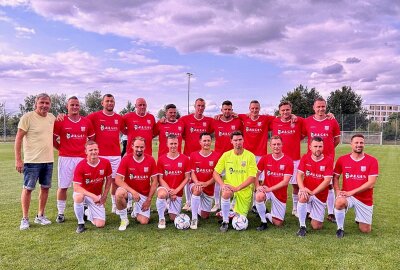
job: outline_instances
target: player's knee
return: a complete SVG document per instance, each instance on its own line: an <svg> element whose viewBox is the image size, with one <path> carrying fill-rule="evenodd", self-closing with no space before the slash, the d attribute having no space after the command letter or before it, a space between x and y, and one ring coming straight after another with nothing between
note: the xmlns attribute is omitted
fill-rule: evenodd
<svg viewBox="0 0 400 270"><path fill-rule="evenodd" d="M161 189L159 189L157 193L157 197L160 199L166 199L168 195L169 194L165 191L167 190Z"/></svg>
<svg viewBox="0 0 400 270"><path fill-rule="evenodd" d="M278 227L282 227L283 226L283 222L284 221L273 218L273 224Z"/></svg>
<svg viewBox="0 0 400 270"><path fill-rule="evenodd" d="M125 199L125 197L127 194L127 192L125 190L121 189L117 189L115 194L116 198L120 200Z"/></svg>
<svg viewBox="0 0 400 270"><path fill-rule="evenodd" d="M335 208L339 210L344 209L346 207L347 201L345 198L341 197L337 197L335 201Z"/></svg>
<svg viewBox="0 0 400 270"><path fill-rule="evenodd" d="M74 193L73 200L74 202L78 203L82 203L84 199L84 195L81 193Z"/></svg>
<svg viewBox="0 0 400 270"><path fill-rule="evenodd" d="M297 195L299 191L299 188L297 184L293 184L292 186L293 190L292 193Z"/></svg>
<svg viewBox="0 0 400 270"><path fill-rule="evenodd" d="M312 220L311 223L312 228L315 230L321 230L323 227L323 223L318 221Z"/></svg>
<svg viewBox="0 0 400 270"><path fill-rule="evenodd" d="M360 222L359 226L359 230L363 233L370 233L372 229L372 226L367 224L361 224Z"/></svg>
<svg viewBox="0 0 400 270"><path fill-rule="evenodd" d="M301 196L300 195L298 202L301 203L307 203L308 201L305 197Z"/></svg>
<svg viewBox="0 0 400 270"><path fill-rule="evenodd" d="M201 214L200 215L202 219L208 219L210 215L210 213L208 212L201 211Z"/></svg>
<svg viewBox="0 0 400 270"><path fill-rule="evenodd" d="M233 193L230 191L223 191L221 197L224 199L230 199L231 198Z"/></svg>
<svg viewBox="0 0 400 270"><path fill-rule="evenodd" d="M93 224L98 228L104 228L105 224L105 221L103 220L95 220L97 221Z"/></svg>
<svg viewBox="0 0 400 270"><path fill-rule="evenodd" d="M171 221L174 221L176 217L176 214L169 214L169 217Z"/></svg>
<svg viewBox="0 0 400 270"><path fill-rule="evenodd" d="M256 202L264 202L266 198L265 199L265 194L262 192L257 192L256 195Z"/></svg>
<svg viewBox="0 0 400 270"><path fill-rule="evenodd" d="M202 195L201 194L201 190L194 189L194 186L192 189L192 194L196 196Z"/></svg>
<svg viewBox="0 0 400 270"><path fill-rule="evenodd" d="M138 215L137 220L141 225L145 225L149 223L149 218L141 216L139 216Z"/></svg>

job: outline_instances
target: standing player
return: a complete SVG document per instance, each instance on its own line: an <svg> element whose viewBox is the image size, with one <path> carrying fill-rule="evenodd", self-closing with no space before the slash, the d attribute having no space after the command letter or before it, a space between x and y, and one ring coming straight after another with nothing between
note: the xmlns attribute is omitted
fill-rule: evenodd
<svg viewBox="0 0 400 270"><path fill-rule="evenodd" d="M335 235L339 238L344 238L344 224L346 211L350 208L355 208L355 220L358 222L360 231L364 233L369 233L371 229L373 210L373 189L378 177L378 162L376 158L364 153L364 135L357 134L351 137L351 143L352 153L343 156L338 159L335 166L333 183L337 196L335 204L335 215L338 229ZM343 175L342 189L340 189L339 181L340 175Z"/></svg>
<svg viewBox="0 0 400 270"><path fill-rule="evenodd" d="M276 135L271 137L270 145L273 154L269 154L262 157L258 163L258 175L264 170L265 180L263 185L259 185L259 181L255 181L256 191L257 189L256 198L256 206L261 220L261 224L256 230L261 231L267 229L267 219L273 224L277 226L282 226L284 220L286 209L287 191L287 187L293 173L293 160L287 155L282 152L282 141L281 137ZM269 200L271 201L271 213L266 213L266 207L265 202Z"/></svg>
<svg viewBox="0 0 400 270"><path fill-rule="evenodd" d="M157 199L156 204L159 217L158 229L166 229L165 211L168 199L169 203L169 207L168 211L170 219L173 221L177 215L181 212L182 202L183 188L188 182L190 174L190 166L188 157L178 152L178 138L174 135L168 135L167 144L169 152L158 159L158 164L157 164L159 176L159 181L160 185L157 190Z"/></svg>
<svg viewBox="0 0 400 270"><path fill-rule="evenodd" d="M215 151L219 153L223 153L232 149L233 147L231 142L230 135L235 131L242 131L242 121L238 118L234 118L233 116L232 101L227 100L222 103L221 111L222 115L217 119L213 119L213 128L215 136ZM211 211L214 212L218 211L220 208L220 187L218 183L215 186L214 196L215 204Z"/></svg>
<svg viewBox="0 0 400 270"><path fill-rule="evenodd" d="M110 94L105 94L102 99L101 105L102 103L103 110L88 115L88 119L90 120L94 128L96 135L96 141L98 145L100 157L106 158L110 161L112 169L112 184L111 189L112 211L114 214L116 208L115 199L116 185L114 183L117 169L121 160L120 135L121 132L126 132L124 122L121 116L114 112L115 102L114 96Z"/></svg>
<svg viewBox="0 0 400 270"><path fill-rule="evenodd" d="M297 121L295 122L292 121L292 105L290 101L282 101L279 105L279 111L280 117L275 118L272 123L272 134L275 136L280 136L283 146L282 151L293 160L293 165L294 167L293 174L290 180L290 184L292 184L292 195L293 205L292 214L298 217L297 212L298 194L299 188L298 188L296 176L297 176L297 170L301 155L300 144L301 146L303 123L304 118L297 117Z"/></svg>
<svg viewBox="0 0 400 270"><path fill-rule="evenodd" d="M192 194L191 199L191 203L192 219L190 227L192 229L197 229L198 221L198 215L203 218L208 218L211 210L213 196L214 194L214 185L215 181L213 175L214 168L219 160L220 154L217 152L211 150L212 136L208 133L202 133L200 136L200 140L201 150L197 152L193 152L190 157L191 177L190 189Z"/></svg>
<svg viewBox="0 0 400 270"><path fill-rule="evenodd" d="M168 153L167 140L169 134L175 135L178 139L178 152L181 152L182 137L184 126L182 122L177 120L177 112L176 105L172 104L168 104L165 108L166 114L164 121L158 121L155 127L155 136L159 135L159 144L158 157Z"/></svg>
<svg viewBox="0 0 400 270"><path fill-rule="evenodd" d="M150 217L150 211L151 201L157 187L157 170L156 163L153 157L145 153L145 139L141 137L135 137L132 146L133 150L133 154L127 154L122 160L117 172L116 180L115 181L118 187L116 193L117 213L121 219L121 223L119 227L119 231L124 231L129 223L127 215L127 205L128 193L132 194L133 198L136 202L132 214L140 224L148 224Z"/></svg>
<svg viewBox="0 0 400 270"><path fill-rule="evenodd" d="M99 148L96 142L92 141L88 141L85 145L85 151L87 158L78 163L75 170L73 184L74 191L73 195L74 205L74 209L78 222L77 233L81 233L85 231L84 210L84 202L88 208L88 213L87 217L96 227L101 228L105 226L105 220L106 218L104 205L110 188L112 179L111 178L112 171L110 163L107 159L99 158Z"/></svg>
<svg viewBox="0 0 400 270"><path fill-rule="evenodd" d="M309 205L311 221L311 225L314 230L322 229L328 193L328 187L333 175L333 159L329 156L323 155L324 143L322 138L317 136L312 138L309 148L310 152L302 157L298 169L297 180L299 187L299 201L297 210L299 217L300 228L296 235L300 237L305 237L307 232L306 229L306 224L307 208Z"/></svg>
<svg viewBox="0 0 400 270"><path fill-rule="evenodd" d="M75 168L79 162L85 158L85 145L88 140L93 140L95 136L95 133L92 125L89 119L79 115L80 106L79 99L75 96L73 96L68 99L67 106L68 114L61 120L56 120L54 127L54 147L59 151L58 166L58 179L57 204L58 214L56 218L56 223L62 223L66 220L64 215L66 206L67 192L73 181Z"/></svg>
<svg viewBox="0 0 400 270"><path fill-rule="evenodd" d="M315 100L313 107L315 114L305 119L303 127L303 133L307 135L308 139L308 146L310 146L311 141L314 136L318 136L322 138L324 142L324 147L323 154L326 156L330 155L333 161L335 157L335 148L340 142L340 128L338 122L334 119L329 118L326 112L326 102L321 96ZM335 196L332 184L332 182L329 187L328 199L327 204L328 211L328 215L327 219L332 222L336 222L334 214L334 204Z"/></svg>
<svg viewBox="0 0 400 270"><path fill-rule="evenodd" d="M45 225L51 224L51 222L44 214L48 196L49 189L51 185L52 174L54 158L53 147L53 141L52 136L55 119L54 115L49 112L51 105L51 99L47 94L43 93L36 96L35 101L34 111L24 114L21 118L18 124L18 129L15 141L15 165L17 172L24 174L24 181L21 196L21 203L23 216L20 225L20 230L25 230L30 227L29 220L29 209L31 201L31 194L35 187L38 180L41 186L39 196L39 200L38 213L34 222L38 224ZM24 154L23 162L21 156L21 149L22 145Z"/></svg>
<svg viewBox="0 0 400 270"><path fill-rule="evenodd" d="M128 113L123 116L124 122L127 129L128 142L127 145L130 146L135 137L139 136L144 138L146 144L145 153L152 156L152 140L154 136L155 123L155 119L153 115L147 112L147 104L145 98L137 98L135 104L135 111ZM132 148L128 147L127 153L132 153Z"/></svg>
<svg viewBox="0 0 400 270"><path fill-rule="evenodd" d="M183 138L185 141L184 150L184 154L189 157L191 153L197 151L202 150L198 139L201 133L205 132L212 133L212 123L213 119L209 117L204 116L205 104L206 106L205 100L201 98L197 98L194 105L195 113L191 114L181 117L179 121L183 123L184 127ZM185 210L190 210L190 191L188 186L186 186L184 191L185 191L186 202L183 208Z"/></svg>
<svg viewBox="0 0 400 270"><path fill-rule="evenodd" d="M246 216L252 204L253 184L256 178L257 170L255 155L243 148L244 141L243 139L243 135L240 131L236 131L231 134L231 142L233 145L233 150L224 153L219 160L214 170L213 176L216 182L220 184L222 193L221 197L221 206L223 221L219 231L226 232L228 229L230 205L231 198L235 198L236 202L234 208L234 212ZM226 175L224 181L220 175L225 169Z"/></svg>

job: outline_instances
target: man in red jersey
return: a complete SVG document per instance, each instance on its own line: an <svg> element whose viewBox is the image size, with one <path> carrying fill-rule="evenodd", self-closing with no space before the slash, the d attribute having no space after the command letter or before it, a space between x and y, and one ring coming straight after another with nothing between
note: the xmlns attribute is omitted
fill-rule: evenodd
<svg viewBox="0 0 400 270"><path fill-rule="evenodd" d="M355 208L355 220L358 222L360 231L364 233L369 233L371 229L373 210L373 189L378 177L379 170L378 166L378 162L376 158L364 153L364 135L357 134L351 137L351 144L352 152L339 158L336 163L334 171L334 176L333 180L334 186L337 196L335 203L335 215L337 223L337 230L336 235L339 239L344 237L344 228L345 214L349 208ZM340 175L344 176L341 190L339 182Z"/></svg>
<svg viewBox="0 0 400 270"><path fill-rule="evenodd" d="M135 111L128 113L123 116L124 122L127 129L128 142L127 145L131 145L134 138L139 136L144 138L146 143L145 153L152 156L152 140L154 136L155 123L155 119L153 115L147 112L147 104L145 98L137 98L135 104ZM127 153L132 153L132 148L128 146Z"/></svg>
<svg viewBox="0 0 400 270"><path fill-rule="evenodd" d="M114 96L110 94L105 94L102 99L101 105L102 103L103 110L89 114L88 118L91 122L94 128L96 135L96 141L98 145L100 157L106 158L110 161L112 168L112 183L111 190L112 208L112 212L115 213L116 206L115 205L115 192L117 187L114 182L117 169L121 160L120 133L124 131L125 127L122 116L114 112L115 102Z"/></svg>
<svg viewBox="0 0 400 270"><path fill-rule="evenodd" d="M192 194L191 199L191 203L192 219L190 227L192 229L197 229L198 221L198 215L203 218L208 218L211 210L214 192L214 185L215 181L213 177L213 172L221 154L211 150L212 139L211 134L205 132L200 135L200 140L201 150L197 152L193 152L190 157L191 177L190 189Z"/></svg>
<svg viewBox="0 0 400 270"><path fill-rule="evenodd" d="M334 161L335 155L335 148L340 142L340 128L338 123L335 119L329 118L326 112L326 102L321 96L315 100L313 107L315 114L305 119L303 127L303 132L308 138L308 145L310 146L311 141L314 136L318 136L322 138L324 142L324 150L323 152L325 156L330 156ZM332 182L329 187L328 199L327 203L328 213L328 220L335 223L334 208L334 204L335 196L332 184Z"/></svg>
<svg viewBox="0 0 400 270"><path fill-rule="evenodd" d="M121 217L120 231L124 231L129 223L127 215L127 205L128 193L132 194L134 201L136 202L132 214L140 224L148 224L150 217L150 211L151 201L156 190L158 182L157 179L157 170L156 163L153 157L145 153L145 139L141 137L135 137L132 146L133 150L133 154L128 154L122 159L118 169L115 181L118 187L116 194L117 211L115 212Z"/></svg>
<svg viewBox="0 0 400 270"><path fill-rule="evenodd" d="M172 104L168 104L165 108L166 113L165 120L158 121L155 127L155 136L159 135L159 144L158 157L168 153L167 138L169 134L174 134L178 139L178 151L181 152L181 146L183 137L182 137L184 126L182 122L177 120L177 112L176 105Z"/></svg>
<svg viewBox="0 0 400 270"><path fill-rule="evenodd" d="M188 157L178 152L178 138L174 135L168 135L167 144L169 152L159 158L157 166L159 175L159 183L160 185L157 189L157 198L156 205L159 217L158 229L166 229L165 212L167 204L167 199L169 202L169 206L168 211L170 219L173 221L180 212L181 211L183 190L184 186L188 183L190 172L190 166Z"/></svg>
<svg viewBox="0 0 400 270"><path fill-rule="evenodd" d="M184 154L189 157L191 153L197 151L202 150L198 139L201 133L205 132L212 133L212 118L203 115L206 105L205 100L201 98L197 98L194 105L195 113L191 114L182 117L178 120L184 125L183 139L185 139ZM187 185L184 190L186 199L185 207L184 205L183 210L190 210L190 191Z"/></svg>
<svg viewBox="0 0 400 270"><path fill-rule="evenodd" d="M293 160L287 155L282 152L282 140L280 136L274 135L270 141L270 146L272 150L272 154L264 155L257 164L258 170L258 175L264 170L265 180L263 185L260 185L258 180L255 181L256 193L256 206L261 220L261 224L256 230L261 231L267 229L267 219L273 224L277 226L282 226L284 220L286 209L287 191L287 187L293 173ZM271 213L266 213L266 207L265 202L269 200L271 201Z"/></svg>
<svg viewBox="0 0 400 270"><path fill-rule="evenodd" d="M221 154L234 148L233 147L230 137L231 133L235 131L243 131L242 123L240 119L233 116L232 101L227 100L222 103L221 112L222 113L217 119L213 119L213 124L212 128L214 132L215 138L215 151ZM215 188L214 195L215 204L211 211L212 212L217 212L220 208L220 188L219 184L215 184Z"/></svg>
<svg viewBox="0 0 400 270"><path fill-rule="evenodd" d="M309 145L310 152L302 157L298 169L297 180L299 187L299 200L297 210L299 217L300 228L296 235L300 237L305 237L307 232L306 227L307 206L309 206L310 211L311 223L312 228L316 230L321 229L323 226L324 215L328 193L328 187L333 175L333 159L329 156L323 155L324 142L321 137L316 136L312 138L310 146Z"/></svg>
<svg viewBox="0 0 400 270"><path fill-rule="evenodd" d="M99 149L97 144L93 141L88 141L85 146L86 159L79 162L75 170L73 183L74 191L73 195L74 203L74 211L78 221L77 233L81 233L85 231L84 210L84 203L88 206L87 218L98 228L104 227L106 218L104 205L111 185L111 177L112 171L110 162L107 159L99 158Z"/></svg>
<svg viewBox="0 0 400 270"><path fill-rule="evenodd" d="M71 96L67 102L67 106L68 114L61 120L56 120L54 127L54 132L53 146L59 151L58 166L58 179L57 204L58 214L56 220L57 223L63 223L65 220L65 213L67 194L67 190L72 184L75 167L81 160L85 158L85 144L89 139L94 140L95 134L93 127L89 119L88 119L79 115L80 106L78 98L75 96Z"/></svg>

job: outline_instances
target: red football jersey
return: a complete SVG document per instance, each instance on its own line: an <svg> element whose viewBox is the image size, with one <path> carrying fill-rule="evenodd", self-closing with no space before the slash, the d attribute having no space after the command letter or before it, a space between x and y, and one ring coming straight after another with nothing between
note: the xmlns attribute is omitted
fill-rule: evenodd
<svg viewBox="0 0 400 270"><path fill-rule="evenodd" d="M269 125L273 121L275 117L271 116L261 115L256 119L258 120L253 120L248 116L244 114L239 114L239 118L242 120L243 124L244 144L244 148L250 151L257 156L262 156L267 154L268 136Z"/></svg>
<svg viewBox="0 0 400 270"><path fill-rule="evenodd" d="M179 156L173 159L170 158L166 155L161 156L158 160L157 169L158 167L158 172L171 189L175 189L182 183L185 178L185 173L190 173L190 167L189 158L183 154L179 154ZM177 194L178 197L182 197L183 189Z"/></svg>
<svg viewBox="0 0 400 270"><path fill-rule="evenodd" d="M287 155L294 160L299 160L301 156L301 150L302 128L304 119L297 116L297 122L293 124L290 120L288 121L283 121L280 117L276 117L272 123L272 135L277 135L281 137L283 145L282 151Z"/></svg>
<svg viewBox="0 0 400 270"><path fill-rule="evenodd" d="M197 178L200 182L205 182L210 180L213 176L214 167L215 167L221 155L217 151L212 151L208 156L204 156L199 152L193 152L190 157L190 168L195 174ZM204 193L210 196L214 196L214 184L212 184L203 189Z"/></svg>
<svg viewBox="0 0 400 270"><path fill-rule="evenodd" d="M99 111L91 114L86 117L91 121L94 128L96 135L96 141L98 145L99 149L99 155L104 156L121 156L120 139L120 132L124 130L125 126L122 118L119 114L115 113L111 115L106 115L103 111Z"/></svg>
<svg viewBox="0 0 400 270"><path fill-rule="evenodd" d="M310 146L311 140L314 136L318 136L322 138L324 142L324 149L323 153L327 156L332 156L334 159L335 153L334 138L340 136L340 128L338 122L334 119L328 119L326 118L322 120L318 120L313 117L315 116L311 116L306 118L304 122L303 129L303 133L308 136L308 144Z"/></svg>
<svg viewBox="0 0 400 270"><path fill-rule="evenodd" d="M167 140L168 135L172 134L178 137L178 151L181 152L181 148L183 137L182 137L184 129L184 126L182 122L178 121L174 122L170 122L166 121L165 123L161 123L160 121L156 123L155 130L155 136L159 135L159 144L158 157L159 157L167 153L168 153Z"/></svg>
<svg viewBox="0 0 400 270"><path fill-rule="evenodd" d="M201 147L199 143L200 134L204 132L212 133L212 123L213 119L209 117L204 116L200 119L196 119L193 114L192 114L181 117L179 120L184 124L184 130L183 137L185 141L184 154L188 156L193 152L201 150Z"/></svg>
<svg viewBox="0 0 400 270"><path fill-rule="evenodd" d="M78 184L87 191L92 193L98 195L102 194L103 186L105 181L108 176L111 176L112 172L111 164L108 159L103 158L99 158L98 164L94 166L88 163L86 159L83 160L78 163L75 169L73 182Z"/></svg>
<svg viewBox="0 0 400 270"><path fill-rule="evenodd" d="M368 176L378 176L379 172L377 159L369 155L365 154L363 158L357 161L352 158L350 154L346 154L348 155L341 156L337 161L335 166L334 173L343 176L343 180L342 191L350 191L355 189L359 187L368 181ZM356 194L355 193L354 197L365 204L370 206L373 205L373 188L372 188Z"/></svg>
<svg viewBox="0 0 400 270"><path fill-rule="evenodd" d="M271 187L283 181L285 175L293 175L293 160L289 156L285 155L278 159L275 159L272 154L268 154L263 156L260 160L257 165L259 171L264 171L265 179L264 183L267 187ZM281 202L286 203L287 199L287 185L279 189L272 191L276 198Z"/></svg>
<svg viewBox="0 0 400 270"><path fill-rule="evenodd" d="M305 154L301 159L299 164L298 171L304 172L304 180L303 182L305 187L312 191L320 185L324 181L324 177L333 177L333 159L329 156L324 156L320 161L316 161L312 158L311 154ZM328 186L325 189L316 195L316 196L321 202L325 203L327 199L328 193Z"/></svg>
<svg viewBox="0 0 400 270"><path fill-rule="evenodd" d="M238 118L232 118L231 120L227 121L221 120L223 119L217 120L213 119L213 125L212 125L215 136L215 151L220 152L218 153L223 153L232 149L233 149L233 145L232 145L230 137L232 132L237 131L242 131L242 121Z"/></svg>
<svg viewBox="0 0 400 270"><path fill-rule="evenodd" d="M88 139L89 138L95 135L93 127L89 119L82 117L76 122L73 121L68 117L66 115L62 121L55 121L53 134L58 136L60 140L59 152L59 156L70 157L86 157L85 152L85 145Z"/></svg>
<svg viewBox="0 0 400 270"><path fill-rule="evenodd" d="M139 136L144 138L146 147L145 149L145 153L152 156L152 141L154 133L155 121L155 117L151 114L147 113L143 116L139 116L136 112L132 112L123 116L124 122L127 129L128 142L127 143L127 153L133 153L132 146L132 142L135 137Z"/></svg>
<svg viewBox="0 0 400 270"><path fill-rule="evenodd" d="M123 176L125 182L130 187L139 193L145 196L149 195L151 183L151 177L158 175L157 170L156 163L153 157L144 153L144 159L138 162L134 157L133 154L128 154L123 157L117 171L117 174Z"/></svg>

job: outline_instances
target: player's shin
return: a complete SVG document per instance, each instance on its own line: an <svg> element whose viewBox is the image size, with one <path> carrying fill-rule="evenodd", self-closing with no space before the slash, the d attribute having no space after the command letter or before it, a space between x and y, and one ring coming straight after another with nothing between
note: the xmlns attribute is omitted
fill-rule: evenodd
<svg viewBox="0 0 400 270"><path fill-rule="evenodd" d="M78 220L78 224L84 224L84 206L83 202L80 203L74 202L74 210L77 220Z"/></svg>
<svg viewBox="0 0 400 270"><path fill-rule="evenodd" d="M116 212L116 214L119 215L121 220L125 220L128 219L127 214L127 208L125 208L121 210L117 209Z"/></svg>
<svg viewBox="0 0 400 270"><path fill-rule="evenodd" d="M223 221L224 222L228 223L229 221L230 202L230 199L227 199L221 198L221 209L222 213Z"/></svg>
<svg viewBox="0 0 400 270"><path fill-rule="evenodd" d="M267 222L266 219L266 209L265 202L263 201L261 202L256 202L256 207L262 223L266 223Z"/></svg>
<svg viewBox="0 0 400 270"><path fill-rule="evenodd" d="M334 214L334 208L335 198L335 194L333 189L329 189L327 200L327 203L328 215Z"/></svg>
<svg viewBox="0 0 400 270"><path fill-rule="evenodd" d="M192 219L198 219L198 212L200 204L200 196L197 196L192 194L191 199L191 205Z"/></svg>
<svg viewBox="0 0 400 270"><path fill-rule="evenodd" d="M337 226L338 229L342 229L343 231L344 227L345 214L345 212L346 214L345 209L341 209L339 210L335 208L334 210Z"/></svg>
<svg viewBox="0 0 400 270"><path fill-rule="evenodd" d="M298 220L299 218L300 227L306 227L306 223L307 209L307 203L303 203L299 202L297 206L297 212L299 216Z"/></svg>
<svg viewBox="0 0 400 270"><path fill-rule="evenodd" d="M167 205L166 199L163 199L157 198L156 202L156 206L159 218L159 220L163 220L164 219L165 221L165 213L166 203Z"/></svg>

